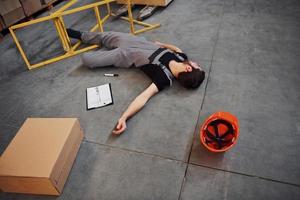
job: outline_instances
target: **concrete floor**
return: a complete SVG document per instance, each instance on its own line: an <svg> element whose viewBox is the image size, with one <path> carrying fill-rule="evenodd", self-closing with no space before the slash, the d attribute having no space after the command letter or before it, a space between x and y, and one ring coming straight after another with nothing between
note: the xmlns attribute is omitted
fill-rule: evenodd
<svg viewBox="0 0 300 200"><path fill-rule="evenodd" d="M295 0L175 0L168 8L154 15L146 22L161 22L161 28L142 34L146 38L175 44L181 48L192 58L202 64L208 75L204 84L195 91L187 91L177 84L154 97L141 112L128 122L128 130L118 138L111 137L110 133L119 117L133 99L150 84L150 80L138 69L126 69L109 68L89 70L81 66L79 56L55 63L33 71L28 71L9 34L0 42L0 152L1 154L27 117L78 117L85 131L85 137L61 197L54 197L0 193L0 199L63 199L67 200L84 199L165 199L279 199L300 199L300 65L300 2ZM236 115L240 122L240 137L236 147L223 154L211 154L199 144L198 133L199 127L210 114L220 110L229 111ZM32 62L62 53L60 44L51 23L44 23L17 32ZM111 82L115 102L114 105L90 111L86 111L85 88L102 84ZM95 21L93 13L83 12L83 14L65 18L67 26L83 30L87 30ZM128 32L128 24L117 20L105 24L105 29ZM104 77L103 73L118 73L120 77Z"/></svg>

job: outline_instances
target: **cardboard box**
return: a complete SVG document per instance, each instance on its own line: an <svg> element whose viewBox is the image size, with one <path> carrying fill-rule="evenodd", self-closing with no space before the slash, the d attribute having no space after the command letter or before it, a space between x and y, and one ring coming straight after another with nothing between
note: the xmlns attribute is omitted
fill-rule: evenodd
<svg viewBox="0 0 300 200"><path fill-rule="evenodd" d="M0 158L0 189L6 192L38 194L53 195L59 195L62 191L67 178L77 154L82 140L83 140L83 132L80 126L79 121L75 118L28 118L24 123L16 135Z"/></svg>
<svg viewBox="0 0 300 200"><path fill-rule="evenodd" d="M25 18L25 17L22 6L18 0L0 0L0 14L6 26L7 27L8 27L13 24L22 19Z"/></svg>
<svg viewBox="0 0 300 200"><path fill-rule="evenodd" d="M20 2L23 8L24 12L26 16L30 16L43 8L42 4L41 4L40 0L20 0Z"/></svg>
<svg viewBox="0 0 300 200"><path fill-rule="evenodd" d="M132 0L131 3L133 4L148 5L162 6L166 6L173 0ZM117 3L122 4L126 3L128 1L126 0L117 0Z"/></svg>

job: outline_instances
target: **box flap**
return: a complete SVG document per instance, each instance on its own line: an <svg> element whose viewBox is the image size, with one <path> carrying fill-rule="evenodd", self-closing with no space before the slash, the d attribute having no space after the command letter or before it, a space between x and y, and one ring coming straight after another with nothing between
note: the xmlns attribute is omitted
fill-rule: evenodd
<svg viewBox="0 0 300 200"><path fill-rule="evenodd" d="M0 3L0 14L3 15L4 15L20 7L21 7L21 5L19 1L17 0L1 0Z"/></svg>
<svg viewBox="0 0 300 200"><path fill-rule="evenodd" d="M64 146L73 126L76 121L76 118L28 118L25 122L0 158L0 176L11 176L34 177L50 177L51 172Z"/></svg>

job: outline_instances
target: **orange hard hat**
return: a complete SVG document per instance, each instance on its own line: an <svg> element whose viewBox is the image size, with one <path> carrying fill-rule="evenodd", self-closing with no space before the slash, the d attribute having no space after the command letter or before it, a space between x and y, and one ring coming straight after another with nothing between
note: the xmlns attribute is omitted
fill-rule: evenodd
<svg viewBox="0 0 300 200"><path fill-rule="evenodd" d="M234 146L237 140L239 133L238 119L233 115L231 113L227 112L220 111L213 114L204 122L200 130L200 139L203 145L209 150L213 152L224 152L231 148L233 146Z"/></svg>

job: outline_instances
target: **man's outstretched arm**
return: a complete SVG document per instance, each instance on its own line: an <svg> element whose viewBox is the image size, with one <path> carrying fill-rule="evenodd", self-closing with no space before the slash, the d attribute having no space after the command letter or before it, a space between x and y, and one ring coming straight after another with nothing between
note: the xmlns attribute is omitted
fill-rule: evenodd
<svg viewBox="0 0 300 200"><path fill-rule="evenodd" d="M126 121L135 114L141 109L143 108L147 101L159 91L157 87L153 82L150 86L134 99L126 110L122 115L118 121L116 128L114 129L112 133L117 135L120 134L125 131L126 127Z"/></svg>

